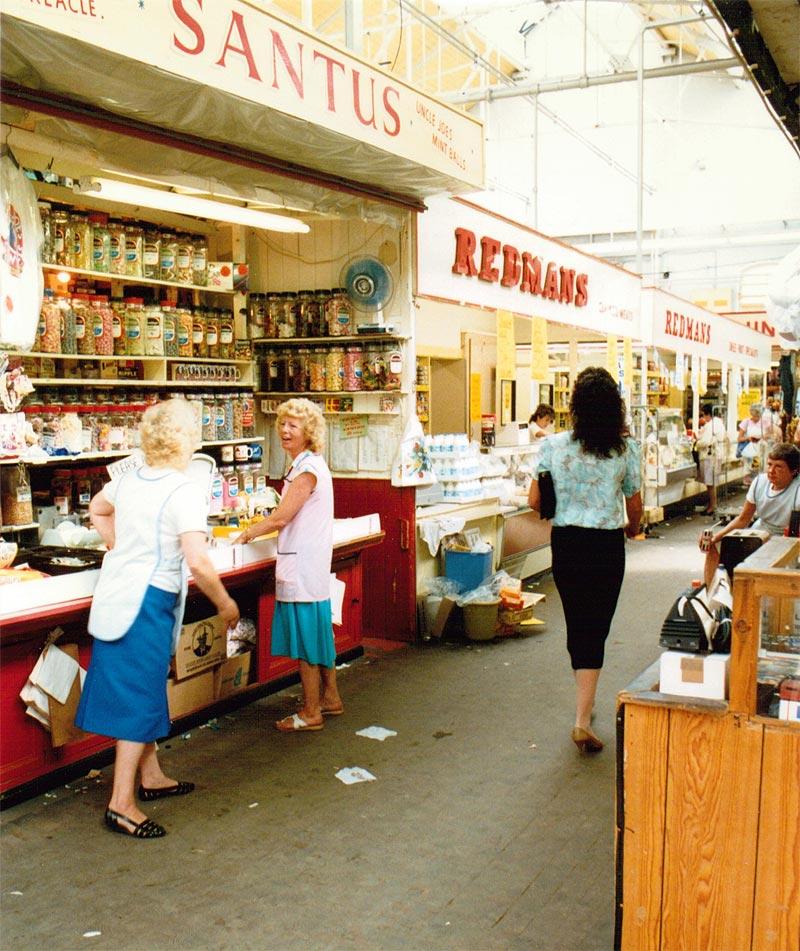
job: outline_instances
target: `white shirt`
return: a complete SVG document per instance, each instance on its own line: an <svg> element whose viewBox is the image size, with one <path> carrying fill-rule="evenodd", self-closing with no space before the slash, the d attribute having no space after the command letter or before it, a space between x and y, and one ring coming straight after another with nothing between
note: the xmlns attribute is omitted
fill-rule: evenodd
<svg viewBox="0 0 800 951"><path fill-rule="evenodd" d="M800 507L800 476L796 477L784 490L775 490L769 482L766 473L762 473L754 479L747 493L747 500L755 505L757 519L752 527L765 530L774 535L782 535L784 530L789 525L792 509Z"/></svg>
<svg viewBox="0 0 800 951"><path fill-rule="evenodd" d="M330 576L333 541L333 491L331 474L322 456L306 450L295 458L284 482L283 495L298 475L310 472L317 480L310 496L289 523L279 531L276 567L276 597L278 601L293 602L315 602L327 600L330 596Z"/></svg>
<svg viewBox="0 0 800 951"><path fill-rule="evenodd" d="M180 543L180 535L186 532L206 531L207 505L201 489L184 474L173 469L160 469L144 466L107 484L102 491L107 501L114 506L115 547L106 554L93 598L88 628L93 637L103 640L114 640L123 636L133 623L140 609L149 585L181 595L176 611L176 637L179 632L188 580Z"/></svg>
<svg viewBox="0 0 800 951"><path fill-rule="evenodd" d="M713 456L718 459L721 455L726 436L725 427L722 421L719 417L713 417L702 425L699 431L696 442L696 447L701 454Z"/></svg>

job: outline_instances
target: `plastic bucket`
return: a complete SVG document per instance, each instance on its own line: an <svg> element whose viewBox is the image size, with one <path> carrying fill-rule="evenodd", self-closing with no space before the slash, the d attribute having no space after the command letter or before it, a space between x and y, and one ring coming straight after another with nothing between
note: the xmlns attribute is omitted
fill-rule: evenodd
<svg viewBox="0 0 800 951"><path fill-rule="evenodd" d="M497 630L500 599L492 601L467 603L463 605L464 627L467 637L473 640L490 640L495 637Z"/></svg>
<svg viewBox="0 0 800 951"><path fill-rule="evenodd" d="M464 552L449 550L445 550L445 576L460 583L464 591L469 591L479 587L484 580L491 575L493 552Z"/></svg>

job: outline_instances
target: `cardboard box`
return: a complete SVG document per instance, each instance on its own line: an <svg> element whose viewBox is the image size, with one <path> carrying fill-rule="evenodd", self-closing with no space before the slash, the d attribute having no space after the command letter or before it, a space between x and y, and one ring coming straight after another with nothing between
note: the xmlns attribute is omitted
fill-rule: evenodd
<svg viewBox="0 0 800 951"><path fill-rule="evenodd" d="M183 626L174 660L175 676L178 681L211 668L227 658L226 624L218 614Z"/></svg>
<svg viewBox="0 0 800 951"><path fill-rule="evenodd" d="M172 720L182 717L213 702L214 698L214 670L209 670L203 673L178 681L172 678L167 679L167 692L169 715Z"/></svg>
<svg viewBox="0 0 800 951"><path fill-rule="evenodd" d="M252 651L246 651L229 658L213 670L214 680L214 699L221 699L244 689L249 681L249 674L251 665Z"/></svg>
<svg viewBox="0 0 800 951"><path fill-rule="evenodd" d="M659 692L701 698L723 700L727 698L730 654L702 654L668 650L661 654Z"/></svg>

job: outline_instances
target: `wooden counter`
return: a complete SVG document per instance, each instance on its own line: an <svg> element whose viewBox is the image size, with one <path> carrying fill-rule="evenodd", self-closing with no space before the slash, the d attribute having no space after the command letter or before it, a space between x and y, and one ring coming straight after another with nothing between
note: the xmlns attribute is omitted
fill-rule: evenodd
<svg viewBox="0 0 800 951"><path fill-rule="evenodd" d="M796 570L800 541L776 537L736 569L734 577L734 623L728 701L700 700L658 693L658 665L654 665L618 696L617 911L615 947L625 951L671 949L716 951L795 951L800 947L800 724L756 714L758 652L761 642L762 598L772 598L772 607L800 598L800 571Z"/></svg>
<svg viewBox="0 0 800 951"><path fill-rule="evenodd" d="M83 773L94 763L111 761L114 740L94 735L58 748L52 748L48 731L28 715L19 694L41 651L48 633L58 625L65 630L60 643L78 643L81 667L88 668L92 640L86 630L91 597L23 612L19 616L0 619L0 642L3 646L0 672L0 798L4 804L28 797ZM270 655L270 628L275 599L274 558L220 573L220 577L239 604L242 616L256 621L257 639L248 687L230 697L193 711L173 723L173 735L192 722L203 721L219 711L254 700L297 679L297 660ZM334 626L337 656L354 656L362 650L362 552L383 542L383 531L334 545L332 570L346 585L342 624ZM204 596L191 583L185 617L192 620L216 613Z"/></svg>

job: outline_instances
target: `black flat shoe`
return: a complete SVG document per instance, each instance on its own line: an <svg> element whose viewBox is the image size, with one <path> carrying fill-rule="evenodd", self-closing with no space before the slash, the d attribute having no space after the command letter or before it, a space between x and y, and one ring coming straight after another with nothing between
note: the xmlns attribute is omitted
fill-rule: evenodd
<svg viewBox="0 0 800 951"><path fill-rule="evenodd" d="M108 808L105 813L105 823L112 831L134 837L147 839L164 837L167 833L165 828L153 820L148 818L138 824L131 819Z"/></svg>
<svg viewBox="0 0 800 951"><path fill-rule="evenodd" d="M196 788L194 783L181 781L172 786L160 788L146 788L140 784L138 791L138 796L141 801L152 801L163 798L174 796L182 796L190 793Z"/></svg>

